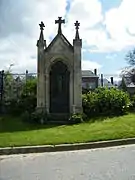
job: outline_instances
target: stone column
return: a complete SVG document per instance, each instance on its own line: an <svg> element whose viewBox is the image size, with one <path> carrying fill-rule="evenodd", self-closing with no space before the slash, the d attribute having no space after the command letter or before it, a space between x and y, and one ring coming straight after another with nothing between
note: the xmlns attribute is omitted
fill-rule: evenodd
<svg viewBox="0 0 135 180"><path fill-rule="evenodd" d="M39 59L38 64L37 81L37 109L40 110L44 111L45 109L44 110L45 106L45 79L44 68L43 64L44 60L43 58L45 57L40 54L39 57L40 61Z"/></svg>
<svg viewBox="0 0 135 180"><path fill-rule="evenodd" d="M73 111L76 113L82 113L82 78L81 63L81 53L82 41L80 39L76 40L76 38L73 42L74 46L74 69L73 78L74 76L73 83L73 88L74 86L73 91L74 91L73 94Z"/></svg>
<svg viewBox="0 0 135 180"><path fill-rule="evenodd" d="M45 75L45 104L46 112L49 113L50 99L50 95L49 90L50 92L50 87L49 82L50 84L49 79L49 73L48 71Z"/></svg>
<svg viewBox="0 0 135 180"><path fill-rule="evenodd" d="M42 24L39 24L41 32L40 30L40 36L38 41L37 42L37 110L39 110L44 111L45 109L45 84L44 69L45 59L44 50L46 47L46 41L44 39L43 30L45 26L43 22L40 23Z"/></svg>

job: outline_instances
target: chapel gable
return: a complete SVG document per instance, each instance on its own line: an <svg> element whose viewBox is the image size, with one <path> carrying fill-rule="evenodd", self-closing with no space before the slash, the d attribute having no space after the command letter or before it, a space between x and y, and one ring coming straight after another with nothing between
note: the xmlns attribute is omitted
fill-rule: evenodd
<svg viewBox="0 0 135 180"><path fill-rule="evenodd" d="M69 53L73 53L73 47L63 34L57 34L55 37L45 50L45 54L46 52L49 53L58 54Z"/></svg>

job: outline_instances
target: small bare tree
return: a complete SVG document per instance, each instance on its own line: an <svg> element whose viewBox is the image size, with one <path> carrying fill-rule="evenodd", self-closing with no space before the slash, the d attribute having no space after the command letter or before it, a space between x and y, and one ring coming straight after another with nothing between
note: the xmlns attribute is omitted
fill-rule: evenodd
<svg viewBox="0 0 135 180"><path fill-rule="evenodd" d="M131 83L135 84L135 47L134 49L129 51L126 55L125 59L128 64L128 66L122 70L121 75L121 76L125 78L127 83Z"/></svg>

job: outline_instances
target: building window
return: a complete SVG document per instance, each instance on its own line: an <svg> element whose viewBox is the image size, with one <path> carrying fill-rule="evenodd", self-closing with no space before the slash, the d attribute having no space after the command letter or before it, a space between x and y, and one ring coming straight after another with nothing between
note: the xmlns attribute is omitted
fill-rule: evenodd
<svg viewBox="0 0 135 180"><path fill-rule="evenodd" d="M95 89L96 87L96 82L83 82L82 85L83 88L90 89Z"/></svg>
<svg viewBox="0 0 135 180"><path fill-rule="evenodd" d="M96 83L94 82L89 82L88 84L88 88L91 89L95 89L96 87Z"/></svg>

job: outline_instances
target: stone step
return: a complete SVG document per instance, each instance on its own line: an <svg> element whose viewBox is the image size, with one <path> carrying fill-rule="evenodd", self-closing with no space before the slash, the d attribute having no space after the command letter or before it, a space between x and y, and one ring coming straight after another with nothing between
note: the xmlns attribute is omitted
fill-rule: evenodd
<svg viewBox="0 0 135 180"><path fill-rule="evenodd" d="M71 123L67 120L63 121L57 120L49 120L45 123L47 124L51 125L49 124L56 125L66 125Z"/></svg>
<svg viewBox="0 0 135 180"><path fill-rule="evenodd" d="M64 114L52 113L54 114L50 114L49 117L50 121L57 121L61 122L68 121L68 120L70 116L69 114Z"/></svg>

